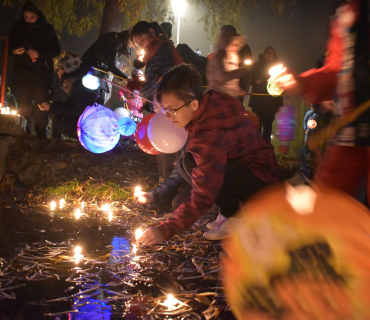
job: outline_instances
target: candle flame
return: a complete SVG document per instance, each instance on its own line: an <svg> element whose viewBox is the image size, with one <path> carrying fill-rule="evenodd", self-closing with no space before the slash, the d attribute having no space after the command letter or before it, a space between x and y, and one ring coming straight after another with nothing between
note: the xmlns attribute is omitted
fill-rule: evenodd
<svg viewBox="0 0 370 320"><path fill-rule="evenodd" d="M108 220L111 222L113 219L113 214L110 210L108 213Z"/></svg>
<svg viewBox="0 0 370 320"><path fill-rule="evenodd" d="M166 299L163 304L168 308L173 308L176 304L177 306L177 302L173 294L168 294Z"/></svg>
<svg viewBox="0 0 370 320"><path fill-rule="evenodd" d="M137 228L139 229L135 230L135 238L136 240L140 238L144 232L141 228Z"/></svg>
<svg viewBox="0 0 370 320"><path fill-rule="evenodd" d="M81 214L81 209L79 208L77 208L75 214L75 218L78 219L81 217L82 213Z"/></svg>
<svg viewBox="0 0 370 320"><path fill-rule="evenodd" d="M104 204L101 208L102 211L109 211L110 209L110 205L108 204Z"/></svg>
<svg viewBox="0 0 370 320"><path fill-rule="evenodd" d="M65 206L66 202L65 199L61 199L59 202L59 206L61 209Z"/></svg>
<svg viewBox="0 0 370 320"><path fill-rule="evenodd" d="M55 201L51 201L50 206L51 211L55 210L56 206L56 202Z"/></svg>
<svg viewBox="0 0 370 320"><path fill-rule="evenodd" d="M247 65L251 65L252 64L252 60L248 59L243 62Z"/></svg>
<svg viewBox="0 0 370 320"><path fill-rule="evenodd" d="M13 110L14 111L11 111L12 116L13 115L17 115L17 112Z"/></svg>

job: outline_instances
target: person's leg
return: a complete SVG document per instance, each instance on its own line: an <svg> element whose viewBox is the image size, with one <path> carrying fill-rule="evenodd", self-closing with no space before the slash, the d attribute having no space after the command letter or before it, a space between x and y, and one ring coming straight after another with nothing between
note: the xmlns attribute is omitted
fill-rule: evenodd
<svg viewBox="0 0 370 320"><path fill-rule="evenodd" d="M33 101L34 99L33 113L35 125L35 130L37 137L42 139L46 139L47 130L48 118L48 113L44 111L41 111L38 105L43 103L43 102L47 101L47 89L48 88L39 86L40 87L35 87L33 90Z"/></svg>
<svg viewBox="0 0 370 320"><path fill-rule="evenodd" d="M31 102L32 88L27 86L23 86L15 89L14 94L17 100L18 108L18 113L22 116L27 120L27 125L28 129L30 129L30 125L31 121L30 122L31 108Z"/></svg>
<svg viewBox="0 0 370 320"><path fill-rule="evenodd" d="M224 181L216 200L216 204L221 208L222 215L226 217L233 217L239 209L240 205L256 192L267 185L267 183L254 176L248 168L241 164L235 161L229 161L226 167Z"/></svg>
<svg viewBox="0 0 370 320"><path fill-rule="evenodd" d="M78 140L77 129L77 125L78 119L75 119L71 118L69 119L58 119L57 118L56 123L58 130L59 133L64 135L68 137L68 138L72 138Z"/></svg>
<svg viewBox="0 0 370 320"><path fill-rule="evenodd" d="M274 120L274 116L268 115L264 115L263 118L263 138L269 142L271 142L272 126L272 124Z"/></svg>
<svg viewBox="0 0 370 320"><path fill-rule="evenodd" d="M315 174L314 177L314 181L318 184L334 188L350 194L356 198L359 196L360 188L367 176L368 170L368 148L364 147L332 146L328 146L325 153L321 159Z"/></svg>
<svg viewBox="0 0 370 320"><path fill-rule="evenodd" d="M180 205L186 201L187 201L191 194L192 187L191 185L187 185L181 192L176 195L172 201L172 204L173 210L176 210Z"/></svg>
<svg viewBox="0 0 370 320"><path fill-rule="evenodd" d="M52 126L52 139L59 140L61 140L61 134L58 128L58 123L57 125L58 120L56 116L53 114L51 114Z"/></svg>

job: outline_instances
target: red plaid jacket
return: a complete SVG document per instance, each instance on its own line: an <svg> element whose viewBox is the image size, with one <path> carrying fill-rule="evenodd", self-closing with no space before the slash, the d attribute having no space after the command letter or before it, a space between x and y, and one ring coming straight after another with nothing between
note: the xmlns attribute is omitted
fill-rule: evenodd
<svg viewBox="0 0 370 320"><path fill-rule="evenodd" d="M163 235L167 239L193 225L201 215L206 213L215 202L224 180L224 174L227 160L233 159L245 165L255 176L269 184L278 180L278 166L275 156L273 147L269 142L265 141L252 123L244 117L244 108L238 100L226 94L213 91L209 92L203 96L203 101L194 114L192 121L185 128L189 134L189 141L187 149L194 157L196 165L192 172L192 178L193 186L190 198L175 211L164 224L160 225L159 229Z"/></svg>

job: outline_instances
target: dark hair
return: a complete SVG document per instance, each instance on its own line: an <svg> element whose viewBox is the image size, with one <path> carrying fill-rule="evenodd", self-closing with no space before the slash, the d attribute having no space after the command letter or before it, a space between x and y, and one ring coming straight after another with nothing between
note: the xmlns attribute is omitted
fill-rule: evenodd
<svg viewBox="0 0 370 320"><path fill-rule="evenodd" d="M164 31L165 32L169 39L171 39L172 35L172 24L169 22L164 22L160 24L161 27Z"/></svg>
<svg viewBox="0 0 370 320"><path fill-rule="evenodd" d="M203 95L203 91L201 77L197 69L193 65L184 63L170 69L162 78L158 86L156 93L156 100L161 104L162 94L167 93L173 92L178 98L185 102L188 102L193 100L197 100L201 102Z"/></svg>
<svg viewBox="0 0 370 320"><path fill-rule="evenodd" d="M265 52L269 49L272 49L274 52L274 59L271 61L277 61L278 59L278 57L275 50L272 46L268 46L268 48L267 46L259 56L259 60L263 59L264 60L265 60L264 56Z"/></svg>
<svg viewBox="0 0 370 320"><path fill-rule="evenodd" d="M231 25L225 25L221 27L220 30L221 31L226 31L230 33L235 36L236 34L237 36L237 31L235 27Z"/></svg>
<svg viewBox="0 0 370 320"><path fill-rule="evenodd" d="M38 15L40 15L40 12L37 6L37 5L30 1L28 1L23 5L22 9L22 13L23 15L25 11L34 13Z"/></svg>
<svg viewBox="0 0 370 320"><path fill-rule="evenodd" d="M149 34L149 29L152 28L157 36L161 37L165 39L166 37L164 30L162 29L160 25L156 22L155 21L150 23L146 21L140 21L132 28L130 38L131 42L133 42L133 37L136 35L145 34Z"/></svg>

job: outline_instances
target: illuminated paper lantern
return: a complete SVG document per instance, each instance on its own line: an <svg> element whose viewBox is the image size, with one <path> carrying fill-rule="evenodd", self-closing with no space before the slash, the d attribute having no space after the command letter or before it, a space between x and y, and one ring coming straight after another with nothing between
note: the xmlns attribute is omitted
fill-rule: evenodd
<svg viewBox="0 0 370 320"><path fill-rule="evenodd" d="M283 184L256 195L241 208L231 229L230 236L223 244L226 254L222 261L222 277L228 302L237 319L284 319L285 313L289 319L320 319L325 318L330 314L330 319L370 319L370 299L369 295L370 283L370 214L369 210L349 195L322 187L301 185L296 187Z"/></svg>
<svg viewBox="0 0 370 320"><path fill-rule="evenodd" d="M121 135L126 136L130 136L135 133L137 125L136 124L134 120L128 117L124 118L121 118L118 122L118 129Z"/></svg>
<svg viewBox="0 0 370 320"><path fill-rule="evenodd" d="M118 119L114 112L110 109L96 103L94 105L86 108L83 114L79 118L77 131L80 142L84 148L94 153L104 153L114 148L120 139L120 134L118 128Z"/></svg>
<svg viewBox="0 0 370 320"><path fill-rule="evenodd" d="M295 110L293 106L286 105L279 108L276 117L276 122L278 134L279 141L285 141L292 140L294 139L295 131Z"/></svg>
<svg viewBox="0 0 370 320"><path fill-rule="evenodd" d="M82 82L85 87L91 90L95 90L99 88L100 86L100 79L92 74L90 71L89 73L82 78Z"/></svg>
<svg viewBox="0 0 370 320"><path fill-rule="evenodd" d="M307 127L311 129L313 129L317 127L317 121L312 119L307 122Z"/></svg>

